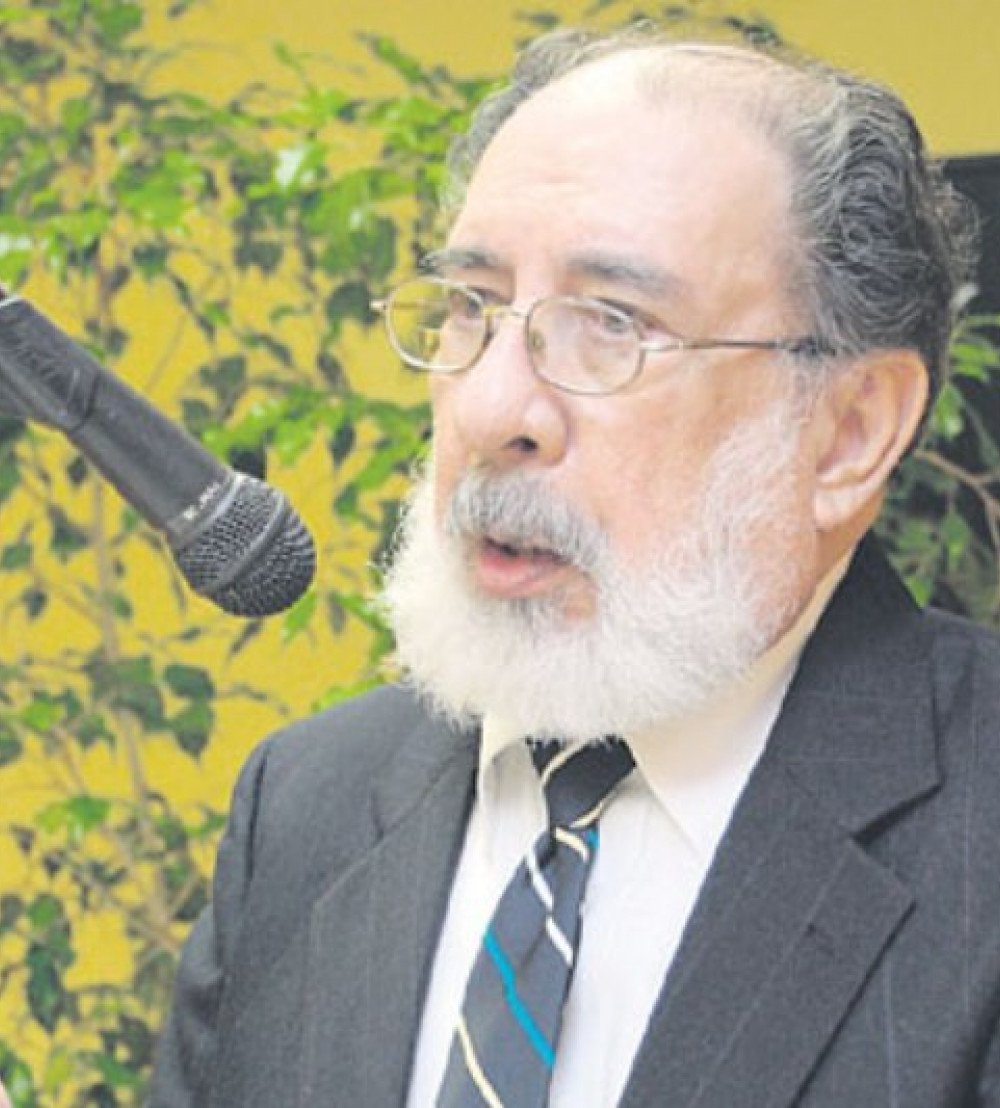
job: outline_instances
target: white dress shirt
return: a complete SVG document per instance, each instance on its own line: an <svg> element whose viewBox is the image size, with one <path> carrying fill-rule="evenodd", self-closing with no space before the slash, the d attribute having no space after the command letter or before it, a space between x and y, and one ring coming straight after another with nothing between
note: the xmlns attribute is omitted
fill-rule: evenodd
<svg viewBox="0 0 1000 1108"><path fill-rule="evenodd" d="M795 625L756 663L744 681L690 717L646 733L626 736L637 768L615 794L601 820L601 839L583 904L581 939L572 983L565 1009L548 1104L553 1108L610 1108L618 1103L661 986L733 808L764 747L803 647L847 565L846 559L828 575ZM546 823L545 800L525 743L496 718L484 721L476 797L435 957L416 1048L407 1108L430 1108L442 1079L467 980L489 919L510 877Z"/></svg>

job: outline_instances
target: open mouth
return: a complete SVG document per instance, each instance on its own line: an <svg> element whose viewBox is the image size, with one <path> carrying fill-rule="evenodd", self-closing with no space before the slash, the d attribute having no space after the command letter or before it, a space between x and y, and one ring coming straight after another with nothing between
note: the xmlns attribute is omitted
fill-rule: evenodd
<svg viewBox="0 0 1000 1108"><path fill-rule="evenodd" d="M511 541L485 536L482 540L483 546L504 556L512 558L543 558L558 562L565 562L566 558L551 549L538 545L521 544Z"/></svg>
<svg viewBox="0 0 1000 1108"><path fill-rule="evenodd" d="M568 557L541 543L523 542L497 535L483 535L480 542L484 550L490 553L509 558L526 558L531 561L542 561L566 565L569 561Z"/></svg>
<svg viewBox="0 0 1000 1108"><path fill-rule="evenodd" d="M528 542L524 543L501 536L482 536L473 548L472 563L473 574L479 587L486 593L500 598L521 599L540 595L562 584L567 573L573 570L570 561L548 547Z"/></svg>

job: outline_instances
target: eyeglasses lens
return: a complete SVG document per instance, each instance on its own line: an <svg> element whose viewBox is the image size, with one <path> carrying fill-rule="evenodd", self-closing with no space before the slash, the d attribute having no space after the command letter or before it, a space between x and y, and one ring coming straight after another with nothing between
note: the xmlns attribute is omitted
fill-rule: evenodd
<svg viewBox="0 0 1000 1108"><path fill-rule="evenodd" d="M640 354L639 337L631 320L623 313L599 303L565 298L553 298L538 303L531 314L529 346L535 367L539 374L553 383L575 392L598 394L613 391L627 382L635 372Z"/></svg>
<svg viewBox="0 0 1000 1108"><path fill-rule="evenodd" d="M553 297L536 302L526 320L526 345L535 372L551 383L574 392L599 394L613 391L629 381L637 369L641 354L640 337L631 318L616 308L596 302L568 297ZM438 281L414 281L400 288L390 301L388 322L398 350L410 364L437 372L460 371L471 367L479 357L489 336L489 310L477 296L460 286Z"/></svg>
<svg viewBox="0 0 1000 1108"><path fill-rule="evenodd" d="M481 349L485 333L486 319L481 302L459 287L433 282L413 282L400 289L391 301L389 323L399 349L412 364L442 372L463 369L471 365Z"/></svg>

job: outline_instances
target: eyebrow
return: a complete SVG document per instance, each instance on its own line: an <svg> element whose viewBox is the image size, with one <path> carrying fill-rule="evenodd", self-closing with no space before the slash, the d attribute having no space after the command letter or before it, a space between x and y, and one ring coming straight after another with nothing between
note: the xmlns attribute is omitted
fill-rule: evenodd
<svg viewBox="0 0 1000 1108"><path fill-rule="evenodd" d="M487 270L506 271L510 268L498 255L491 251L476 247L446 247L429 253L422 258L419 264L419 272L437 276L444 276L450 273L472 270Z"/></svg>
<svg viewBox="0 0 1000 1108"><path fill-rule="evenodd" d="M567 264L568 271L573 274L628 287L645 296L652 298L675 298L691 296L692 291L690 284L678 275L659 266L630 256L601 251L590 251L571 257Z"/></svg>
<svg viewBox="0 0 1000 1108"><path fill-rule="evenodd" d="M599 250L594 250L572 255L566 263L565 269L571 276L588 278L630 288L649 298L686 298L692 295L691 285L678 275L657 265L628 255ZM419 266L422 273L440 276L474 270L509 272L513 267L498 254L485 248L470 247L446 247L425 255Z"/></svg>

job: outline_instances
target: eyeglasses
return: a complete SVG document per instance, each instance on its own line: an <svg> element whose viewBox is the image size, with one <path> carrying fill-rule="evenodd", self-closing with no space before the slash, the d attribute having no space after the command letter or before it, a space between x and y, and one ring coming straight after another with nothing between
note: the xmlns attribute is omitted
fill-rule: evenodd
<svg viewBox="0 0 1000 1108"><path fill-rule="evenodd" d="M824 343L814 337L766 340L717 339L689 340L673 335L655 339L645 339L642 324L623 309L596 299L564 295L542 298L526 309L487 302L481 294L463 284L442 278L430 277L411 280L399 286L384 299L371 302L373 310L383 315L390 342L404 363L414 369L439 374L461 373L475 366L505 315L523 319L529 360L536 374L550 384L573 394L606 395L623 389L639 375L649 353L723 348L777 350L810 359L831 353Z"/></svg>

